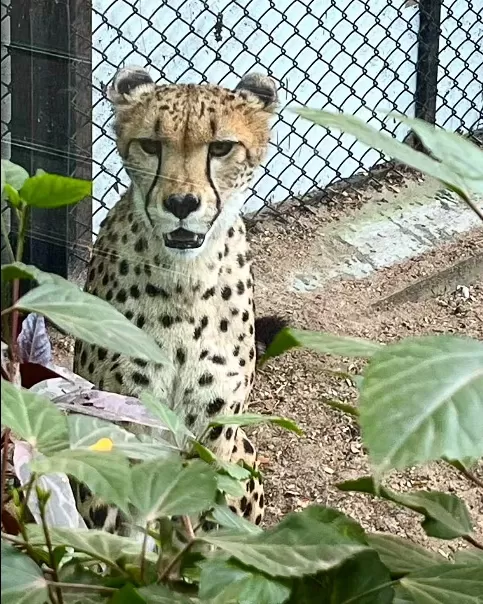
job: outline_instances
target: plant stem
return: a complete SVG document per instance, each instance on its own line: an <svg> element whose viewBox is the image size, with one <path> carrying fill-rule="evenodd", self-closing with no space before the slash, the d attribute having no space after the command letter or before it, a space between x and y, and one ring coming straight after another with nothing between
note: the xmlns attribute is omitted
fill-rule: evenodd
<svg viewBox="0 0 483 604"><path fill-rule="evenodd" d="M37 488L37 494L39 505L40 516L45 539L49 557L50 564L52 571L53 580L53 585L57 598L58 604L64 604L64 602L61 588L58 586L59 580L56 561L48 527L45 515L45 510L48 499Z"/></svg>
<svg viewBox="0 0 483 604"><path fill-rule="evenodd" d="M21 209L19 218L20 222L19 227L19 231L16 250L15 259L18 263L22 261L24 249L26 232L27 231L29 216L29 210L28 206L24 204Z"/></svg>
<svg viewBox="0 0 483 604"><path fill-rule="evenodd" d="M483 223L483 213L473 201L473 200L466 196L462 197L465 202L478 217Z"/></svg>
<svg viewBox="0 0 483 604"><path fill-rule="evenodd" d="M182 516L181 520L183 525L187 532L189 540L194 540L195 538L195 531L193 528L190 518L187 516Z"/></svg>
<svg viewBox="0 0 483 604"><path fill-rule="evenodd" d="M187 528L187 531L189 536L189 540L185 546L174 556L163 571L159 575L157 583L163 582L169 575L174 567L196 542L196 538L194 538L194 532L189 517L183 515L183 522ZM190 536L193 535L193 538Z"/></svg>
<svg viewBox="0 0 483 604"><path fill-rule="evenodd" d="M9 448L11 430L8 428L6 428L4 434L2 465L1 472L2 472L1 479L1 511L3 512L5 502L4 497L6 486L6 478L8 462Z"/></svg>
<svg viewBox="0 0 483 604"><path fill-rule="evenodd" d="M469 481L474 483L477 486L482 489L483 489L483 481L481 480L475 475L470 471L465 468L459 468L460 473L464 475Z"/></svg>
<svg viewBox="0 0 483 604"><path fill-rule="evenodd" d="M109 595L117 592L119 589L109 587L78 583L71 583L52 581L47 581L47 584L57 588L69 590L70 589L74 590L95 591L105 595Z"/></svg>
<svg viewBox="0 0 483 604"><path fill-rule="evenodd" d="M467 542L472 545L476 548L482 550L483 550L483 543L481 543L473 538L472 536L468 535L464 535L462 538Z"/></svg>
<svg viewBox="0 0 483 604"><path fill-rule="evenodd" d="M146 556L147 542L149 535L149 527L150 523L149 520L146 524L144 532L144 536L142 544L140 564L140 577L142 582L144 583Z"/></svg>
<svg viewBox="0 0 483 604"><path fill-rule="evenodd" d="M2 211L1 216L1 231L4 239L7 252L7 253L9 257L9 262L14 262L15 260L15 256L10 242L9 235L6 225L4 221L4 216Z"/></svg>

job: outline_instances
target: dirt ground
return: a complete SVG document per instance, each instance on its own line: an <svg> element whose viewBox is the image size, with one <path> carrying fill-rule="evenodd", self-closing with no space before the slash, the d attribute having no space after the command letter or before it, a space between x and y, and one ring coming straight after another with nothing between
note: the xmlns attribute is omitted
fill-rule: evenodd
<svg viewBox="0 0 483 604"><path fill-rule="evenodd" d="M439 288L439 295L429 292L418 302L402 302L377 309L374 303L466 258L477 257L483 249L483 229L476 229L437 249L393 267L375 272L369 279L331 281L323 289L308 293L294 293L287 288L287 273L303 262L321 224L339 219L357 210L364 201L364 194L314 209L293 209L287 223L269 219L257 224L250 234L255 265L257 315L272 314L283 315L295 327L363 337L388 342L412 335L450 333L461 334L483 339L483 278L457 284L469 289ZM446 556L465 543L456 541L445 542L428 538L420 527L418 515L361 494L342 493L335 488L335 483L369 473L367 458L362 446L358 429L352 418L326 406L322 400L331 398L356 404L358 394L352 384L327 372L331 369L349 370L355 373L362 371L363 362L351 363L348 359L331 358L296 350L270 362L259 373L252 399L252 410L286 416L296 421L304 431L304 437L299 437L275 427L261 427L251 431L261 455L268 502L266 524L270 525L287 513L316 502L337 508L359 521L366 529L390 532L432 547ZM483 540L483 493L446 464L432 464L391 475L386 483L396 490L439 490L458 495L466 502L474 522L477 538ZM55 338L57 362L70 365L72 348L67 338ZM483 464L474 472L483 478Z"/></svg>
<svg viewBox="0 0 483 604"><path fill-rule="evenodd" d="M298 349L268 363L260 372L252 399L253 410L286 416L296 421L306 433L302 438L273 427L258 428L254 436L262 457L268 504L266 522L270 524L289 512L317 502L334 507L350 515L370 530L387 531L429 546L446 555L463 544L455 541L445 542L428 538L420 527L418 515L364 495L339 492L334 484L369 473L367 458L362 446L358 429L352 418L326 406L322 400L329 399L357 403L356 389L344 379L335 377L325 370L336 369L357 373L363 366L363 362L352 363L347 359L325 357ZM256 228L252 236L257 288L257 315L278 314L287 318L294 327L362 337L388 342L414 335L452 333L483 339L483 278L459 284L468 288L448 290L434 296L431 291L418 302L405 302L378 310L374 303L465 258L476 257L483 249L483 230L476 229L456 239L449 244L393 267L375 272L372 277L361 280L341 280L328 283L321 292L303 293L288 292L286 275L301 262L317 230L317 219L312 215L301 230L299 220L289 224L269 222ZM440 490L460 496L467 504L480 540L483 535L483 493L446 464L436 464L392 474L386 483L396 490ZM320 218L322 222L339 219L341 212L336 208ZM475 472L483 478L483 463Z"/></svg>

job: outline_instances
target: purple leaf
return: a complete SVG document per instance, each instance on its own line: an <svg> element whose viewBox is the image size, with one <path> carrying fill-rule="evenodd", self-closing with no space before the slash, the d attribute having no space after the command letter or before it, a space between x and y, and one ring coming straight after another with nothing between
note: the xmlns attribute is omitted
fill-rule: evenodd
<svg viewBox="0 0 483 604"><path fill-rule="evenodd" d="M50 340L46 329L44 317L34 313L30 313L23 321L22 328L17 340L20 361L24 363L28 362L37 364L46 367L52 362L52 352Z"/></svg>

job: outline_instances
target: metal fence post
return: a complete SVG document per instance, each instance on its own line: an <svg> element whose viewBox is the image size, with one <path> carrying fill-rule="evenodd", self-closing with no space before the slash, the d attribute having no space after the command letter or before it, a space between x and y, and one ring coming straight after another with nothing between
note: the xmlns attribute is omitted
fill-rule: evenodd
<svg viewBox="0 0 483 604"><path fill-rule="evenodd" d="M10 52L11 56L11 159L25 168L32 175L39 167L46 171L68 176L73 170L70 155L71 120L69 3L55 0L24 0L12 3ZM36 264L39 268L68 277L68 208L54 209L32 209L31 222L25 248L25 261ZM12 224L12 235L15 240L16 225Z"/></svg>
<svg viewBox="0 0 483 604"><path fill-rule="evenodd" d="M441 9L442 0L419 0L418 56L416 66L415 117L419 118L433 124L435 124L438 87L438 59L440 35Z"/></svg>

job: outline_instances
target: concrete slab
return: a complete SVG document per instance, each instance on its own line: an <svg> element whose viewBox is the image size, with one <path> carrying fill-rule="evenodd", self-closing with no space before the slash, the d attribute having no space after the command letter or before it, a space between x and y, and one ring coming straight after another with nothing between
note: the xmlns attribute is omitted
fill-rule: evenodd
<svg viewBox="0 0 483 604"><path fill-rule="evenodd" d="M336 278L360 279L369 276L374 270L391 266L427 251L453 239L455 235L461 234L478 226L478 217L458 198L450 192L443 189L438 181L429 178L422 181L408 181L407 186L401 190L386 190L367 203L354 215L335 223L330 223L320 229L313 245L312 251L308 256L308 264L290 275L288 286L290 291L305 292L314 291L330 280ZM476 199L477 205L483 207L483 197Z"/></svg>

